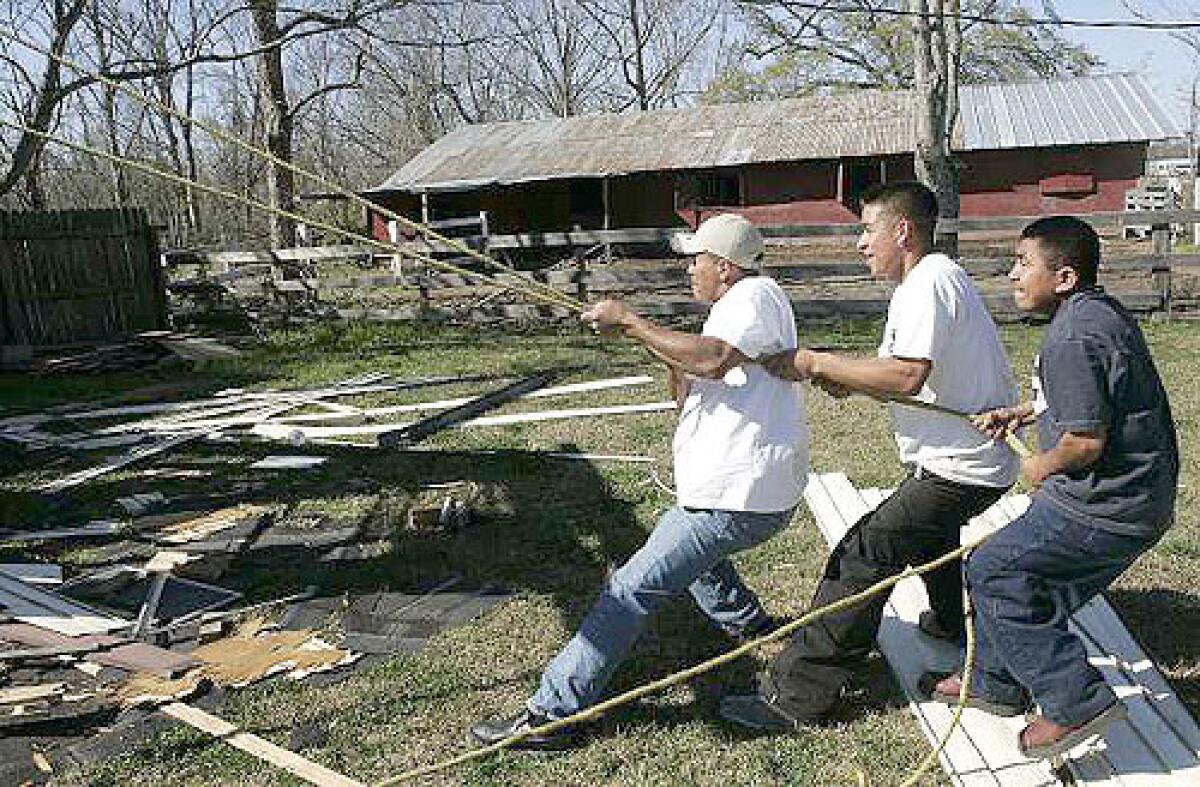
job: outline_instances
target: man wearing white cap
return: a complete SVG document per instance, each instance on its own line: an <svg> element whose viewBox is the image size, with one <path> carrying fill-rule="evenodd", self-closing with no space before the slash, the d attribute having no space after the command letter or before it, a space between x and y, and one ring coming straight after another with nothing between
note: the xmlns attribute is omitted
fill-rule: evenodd
<svg viewBox="0 0 1200 787"><path fill-rule="evenodd" d="M760 233L744 217L726 213L706 220L694 235L683 237L680 250L696 255L688 267L694 297L713 305L700 335L668 330L632 313L619 301L605 300L590 307L580 318L601 331L619 331L643 344L668 365L668 384L681 409L673 443L677 501L660 519L644 546L609 577L600 595L573 638L544 670L539 688L521 712L510 718L483 721L470 728L471 738L486 745L573 714L595 703L653 614L665 602L687 590L708 619L737 641L766 633L773 625L755 594L743 582L728 557L764 541L787 525L801 496L808 472L808 419L800 386L773 376L749 360L798 346L790 300L774 280L758 274L764 249ZM520 740L516 747L554 749L572 744L578 731L569 727Z"/></svg>

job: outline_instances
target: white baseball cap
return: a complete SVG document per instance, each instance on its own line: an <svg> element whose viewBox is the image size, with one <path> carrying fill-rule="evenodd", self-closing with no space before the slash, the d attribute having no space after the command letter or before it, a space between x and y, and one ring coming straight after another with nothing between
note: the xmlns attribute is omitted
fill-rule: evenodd
<svg viewBox="0 0 1200 787"><path fill-rule="evenodd" d="M726 213L713 216L703 222L694 233L681 233L675 236L676 240L672 245L680 252L686 254L713 253L746 270L757 271L762 267L764 245L761 233L745 218L739 214Z"/></svg>

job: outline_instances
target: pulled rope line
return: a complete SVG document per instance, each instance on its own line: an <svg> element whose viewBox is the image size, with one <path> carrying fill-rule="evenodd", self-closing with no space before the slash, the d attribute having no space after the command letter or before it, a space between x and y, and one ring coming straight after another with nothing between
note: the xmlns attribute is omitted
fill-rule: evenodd
<svg viewBox="0 0 1200 787"><path fill-rule="evenodd" d="M543 292L546 297L560 301L560 305L576 311L583 311L583 303L477 250L458 240L442 235L426 225L414 221L317 174L276 156L272 153L138 91L126 84L90 70L66 57L30 42L9 31L0 30L0 36L41 55L48 57L80 74L94 79L140 102L203 130L216 139L225 141L325 187L361 206L395 221L431 240L445 244L450 248L496 269L518 276L532 287L524 295L534 291ZM476 278L486 278L475 272L431 258L414 250L405 249L397 244L389 244L386 249L442 269ZM326 229L328 225L285 210L263 205L267 210ZM522 292L517 288L506 286L493 279L486 281L513 291ZM203 186L199 182L184 178L182 185ZM40 135L45 133L22 126L29 133ZM357 239L366 237L353 234L345 236Z"/></svg>
<svg viewBox="0 0 1200 787"><path fill-rule="evenodd" d="M584 305L564 295L560 298L554 298L535 290L528 289L506 282L485 277L478 273L441 261L407 251L394 244L388 243L283 209L272 206L255 199L209 184L193 180L141 161L124 157L81 143L71 141L22 124L0 119L0 126L16 129L85 154L98 157L181 185L193 187L201 191L277 215L305 222L348 239L359 241L391 253L408 254L434 267L479 279L486 279L488 283L549 304L578 312L583 310Z"/></svg>
<svg viewBox="0 0 1200 787"><path fill-rule="evenodd" d="M605 712L716 669L768 643L783 639L802 627L820 618L860 604L877 594L890 589L905 579L935 570L958 559L990 537L989 532L935 559L917 567L907 567L902 572L877 582L865 590L816 609L762 637L748 642L727 652L658 680L640 686L582 710L570 716L555 720L541 726L525 730L496 743L430 765L418 767L374 783L373 787L389 787L488 756L532 736L544 735L564 728L593 720ZM964 698L960 694L960 713Z"/></svg>
<svg viewBox="0 0 1200 787"><path fill-rule="evenodd" d="M593 720L606 712L718 668L768 643L780 640L818 619L864 602L876 594L889 590L905 579L927 573L961 558L997 532L982 534L953 550L918 567L906 567L902 572L880 581L860 592L813 610L768 634L691 667L645 684L584 709L574 714L516 734L496 743L430 765L417 767L374 783L373 787L389 787L486 757L523 740ZM953 714L950 727L939 742L901 787L910 787L931 767L960 723L970 687L970 677L976 657L975 633L968 593L965 607L967 642L958 704ZM970 415L941 405L904 397L870 396L877 401L905 405L966 419ZM1029 456L1029 450L1009 431L1009 444L1019 456Z"/></svg>
<svg viewBox="0 0 1200 787"><path fill-rule="evenodd" d="M898 787L911 787L930 770L960 724L962 715L968 699L973 669L976 657L977 639L973 616L973 606L970 595L964 589L965 609L964 609L966 644L958 701L953 711L949 727L941 737L937 744L922 760L912 774L901 783Z"/></svg>

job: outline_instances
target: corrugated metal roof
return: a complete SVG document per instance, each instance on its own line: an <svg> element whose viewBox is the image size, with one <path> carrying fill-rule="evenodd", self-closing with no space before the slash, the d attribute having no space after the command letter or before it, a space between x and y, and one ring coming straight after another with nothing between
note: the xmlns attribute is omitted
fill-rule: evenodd
<svg viewBox="0 0 1200 787"><path fill-rule="evenodd" d="M699 169L746 164L909 153L915 148L914 92L865 90L848 93L749 103L701 106L696 108L592 115L540 121L506 122L461 127L434 142L373 191L444 191L499 184L577 177L594 177L644 171ZM953 147L959 151L1012 149L1168 139L1180 133L1138 75L1107 75L1048 81L961 86L960 116Z"/></svg>

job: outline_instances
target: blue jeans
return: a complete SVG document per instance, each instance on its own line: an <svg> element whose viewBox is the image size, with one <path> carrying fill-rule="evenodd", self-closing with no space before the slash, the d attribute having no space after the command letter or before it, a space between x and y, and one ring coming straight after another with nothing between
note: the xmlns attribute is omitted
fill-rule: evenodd
<svg viewBox="0 0 1200 787"><path fill-rule="evenodd" d="M727 556L760 544L788 524L793 510L765 513L683 508L676 506L665 512L642 548L610 576L598 599L583 620L578 632L545 668L539 689L527 704L532 711L554 718L563 718L595 703L643 630L651 614L686 589L703 612L720 627L737 630L757 623L765 614L756 595L742 581Z"/></svg>
<svg viewBox="0 0 1200 787"><path fill-rule="evenodd" d="M1070 519L1036 497L1026 512L977 548L966 563L965 578L974 603L977 632L977 657L973 677L975 691L992 699L1019 704L1031 695L1049 721L1068 726L1086 722L1117 699L1098 671L1088 663L1085 649L1078 637L1068 631L1068 617L1117 578L1158 537L1141 537L1111 533Z"/></svg>

